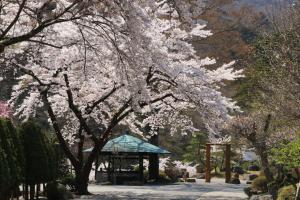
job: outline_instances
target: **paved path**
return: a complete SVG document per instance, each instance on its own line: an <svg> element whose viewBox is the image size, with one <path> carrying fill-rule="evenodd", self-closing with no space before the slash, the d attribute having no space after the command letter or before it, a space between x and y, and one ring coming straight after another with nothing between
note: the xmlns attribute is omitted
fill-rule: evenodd
<svg viewBox="0 0 300 200"><path fill-rule="evenodd" d="M90 196L84 196L80 199L95 200L243 200L247 199L243 191L243 188L246 187L244 183L240 185L225 184L223 179L213 179L211 183L207 184L202 181L204 180L197 180L197 183L184 183L169 185L159 185L131 186L113 186L89 185L89 191L96 195Z"/></svg>

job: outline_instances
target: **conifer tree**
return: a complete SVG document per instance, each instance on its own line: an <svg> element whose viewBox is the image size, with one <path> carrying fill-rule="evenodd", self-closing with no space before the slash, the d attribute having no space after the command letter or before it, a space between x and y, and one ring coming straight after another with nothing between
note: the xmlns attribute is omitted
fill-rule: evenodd
<svg viewBox="0 0 300 200"><path fill-rule="evenodd" d="M29 121L22 124L20 131L22 136L22 140L24 148L25 160L25 181L24 181L26 185L30 186L30 199L34 199L34 185L44 183L54 180L56 177L57 166L56 164L55 153L53 147L44 133L43 133L41 128L32 122Z"/></svg>
<svg viewBox="0 0 300 200"><path fill-rule="evenodd" d="M0 119L0 194L1 192L0 200L4 200L8 199L11 195L13 190L18 187L23 178L22 173L23 160L22 151L18 134L12 123L9 119Z"/></svg>

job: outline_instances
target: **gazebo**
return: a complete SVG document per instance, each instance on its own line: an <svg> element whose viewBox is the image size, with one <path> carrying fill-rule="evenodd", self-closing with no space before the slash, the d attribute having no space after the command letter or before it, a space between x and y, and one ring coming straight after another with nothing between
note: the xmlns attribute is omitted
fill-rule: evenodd
<svg viewBox="0 0 300 200"><path fill-rule="evenodd" d="M95 162L96 169L95 172L95 178L97 182L102 182L109 181L115 184L119 184L128 181L138 181L142 184L144 182L143 161L145 159L149 159L149 174L153 179L157 179L159 171L159 162L158 158L159 154L170 154L170 152L164 149L149 143L143 140L133 136L126 134L120 136L107 142L103 148L100 154L97 158ZM130 169L124 169L124 166L122 167L125 163L133 164L133 162L138 160L138 171ZM101 168L98 170L100 160L104 161L106 159L108 166L104 165L105 169ZM93 148L90 148L83 151L87 153L91 152Z"/></svg>

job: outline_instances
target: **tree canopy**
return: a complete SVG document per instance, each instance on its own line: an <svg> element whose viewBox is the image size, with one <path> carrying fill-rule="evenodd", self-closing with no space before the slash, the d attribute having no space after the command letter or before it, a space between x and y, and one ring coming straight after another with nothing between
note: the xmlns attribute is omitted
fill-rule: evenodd
<svg viewBox="0 0 300 200"><path fill-rule="evenodd" d="M199 57L190 41L193 37L206 38L212 35L211 31L206 29L206 24L197 19L206 7L205 1L195 0L186 2L178 1L106 1L72 1L64 0L43 2L30 0L25 0L20 3L12 1L4 1L1 8L1 26L0 45L3 53L1 58L5 66L18 69L22 73L17 84L14 88L10 102L16 109L15 115L24 120L35 115L38 108L44 108L47 112L61 146L75 168L77 175L86 180L94 159L98 152L111 136L113 127L121 123L126 124L133 131L142 134L139 130L147 125L154 129L172 124L172 130L195 131L192 120L183 112L188 109L197 111L211 135L218 134L221 124L229 119L228 110L235 109L234 102L222 95L219 86L224 80L234 80L241 73L232 69L233 61L213 70L209 70L205 67L216 63L215 59ZM95 147L85 164L81 152L87 137L93 141ZM70 145L77 145L77 156L70 149ZM99 125L97 129L92 128L95 124Z"/></svg>

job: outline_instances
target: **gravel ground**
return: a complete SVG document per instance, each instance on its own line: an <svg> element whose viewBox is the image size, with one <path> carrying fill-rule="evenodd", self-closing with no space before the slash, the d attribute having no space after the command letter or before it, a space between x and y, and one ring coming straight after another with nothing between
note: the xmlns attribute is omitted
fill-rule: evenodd
<svg viewBox="0 0 300 200"><path fill-rule="evenodd" d="M79 199L96 200L243 200L247 199L247 198L243 191L243 188L246 187L245 182L240 185L225 184L223 179L213 179L211 183L208 184L204 183L204 180L197 180L197 183L184 183L168 185L155 185L133 186L106 186L91 184L89 187L89 191L95 195L89 196L83 196Z"/></svg>

